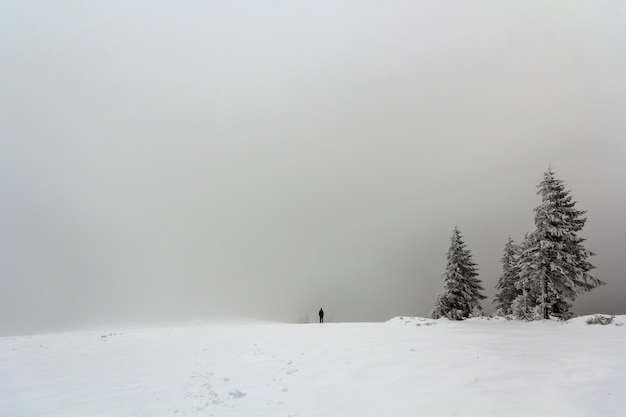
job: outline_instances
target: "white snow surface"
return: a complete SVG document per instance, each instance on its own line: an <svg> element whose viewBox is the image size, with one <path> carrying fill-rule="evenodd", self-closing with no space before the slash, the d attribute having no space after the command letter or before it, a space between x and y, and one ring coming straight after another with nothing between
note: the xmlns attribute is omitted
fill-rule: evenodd
<svg viewBox="0 0 626 417"><path fill-rule="evenodd" d="M0 416L327 416L623 416L626 412L626 316L617 316L612 325L586 325L587 316L564 322L548 321L527 323L494 319L472 319L460 322L403 317L385 323L289 324L267 323L218 324L176 328L54 334L0 338Z"/></svg>

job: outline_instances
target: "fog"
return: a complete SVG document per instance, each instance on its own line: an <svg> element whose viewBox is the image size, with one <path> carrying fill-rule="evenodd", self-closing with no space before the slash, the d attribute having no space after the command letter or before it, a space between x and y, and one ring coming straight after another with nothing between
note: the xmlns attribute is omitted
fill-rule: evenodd
<svg viewBox="0 0 626 417"><path fill-rule="evenodd" d="M453 224L458 224L478 266L489 299L482 304L490 313L504 245L509 234L518 242L533 228L533 208L539 204L536 187L550 164L589 217L583 233L598 276L609 284L575 300L574 313L626 313L626 195L626 6L622 1L566 2L521 1L167 2L141 1L5 1L0 6L0 336L110 326L162 325L244 317L293 322L324 307L328 321L382 321L398 315L428 315L441 284Z"/></svg>

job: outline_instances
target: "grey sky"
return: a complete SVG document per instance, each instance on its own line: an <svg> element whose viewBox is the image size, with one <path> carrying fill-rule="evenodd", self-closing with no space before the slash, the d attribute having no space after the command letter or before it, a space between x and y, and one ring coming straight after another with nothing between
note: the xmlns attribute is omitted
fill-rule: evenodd
<svg viewBox="0 0 626 417"><path fill-rule="evenodd" d="M262 2L64 1L3 1L0 11L0 335L102 326L201 321L216 317L245 316L291 321L324 305L329 320L385 320L396 315L427 315L439 290L453 223L457 222L473 252L489 297L500 273L499 260L509 232L518 243L533 226L533 209L539 202L535 187L550 163L569 186L581 209L588 209L587 247L595 252L596 274L609 284L577 299L575 312L626 313L626 196L626 5L623 1L565 2L524 1ZM491 312L491 298L483 304Z"/></svg>

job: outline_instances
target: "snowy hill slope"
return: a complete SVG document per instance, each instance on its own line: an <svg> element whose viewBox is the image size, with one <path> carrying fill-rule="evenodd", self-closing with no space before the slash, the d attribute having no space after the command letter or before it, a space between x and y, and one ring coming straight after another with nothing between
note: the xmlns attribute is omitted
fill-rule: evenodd
<svg viewBox="0 0 626 417"><path fill-rule="evenodd" d="M385 323L308 324L236 324L110 332L89 332L0 338L0 415L9 416L431 416L621 416L626 408L626 335L625 316L618 316L613 326L587 325L584 317L567 322L509 322L502 320L474 319L462 322L416 318L397 318Z"/></svg>

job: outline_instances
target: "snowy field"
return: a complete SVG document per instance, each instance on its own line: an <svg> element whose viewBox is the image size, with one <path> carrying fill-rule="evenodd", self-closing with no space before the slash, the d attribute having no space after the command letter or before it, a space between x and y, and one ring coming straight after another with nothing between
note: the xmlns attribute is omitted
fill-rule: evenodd
<svg viewBox="0 0 626 417"><path fill-rule="evenodd" d="M339 416L626 416L626 321L626 316L618 316L613 325L587 325L582 317L566 322L509 322L502 320L473 319L463 322L400 317L385 323L307 324L244 323L158 329L72 333L0 338L0 416L29 416Z"/></svg>

